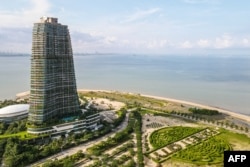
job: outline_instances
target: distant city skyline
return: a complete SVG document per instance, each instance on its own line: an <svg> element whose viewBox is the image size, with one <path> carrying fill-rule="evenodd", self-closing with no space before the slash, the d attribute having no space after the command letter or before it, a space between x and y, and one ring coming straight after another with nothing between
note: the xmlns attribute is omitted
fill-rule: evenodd
<svg viewBox="0 0 250 167"><path fill-rule="evenodd" d="M54 1L42 0L15 0L1 2L0 11L0 52L31 53L32 33L33 22L38 22L38 18L43 16L56 17L60 18L61 22L70 25L70 31L74 53L133 53L137 54L141 53L158 54L192 54L197 53L201 54L214 53L249 53L250 49L250 23L249 21L250 13L249 9L250 1L246 0L239 1L227 0L174 0L166 1L162 0L154 1L131 0L123 1L106 0L80 1L52 0Z"/></svg>

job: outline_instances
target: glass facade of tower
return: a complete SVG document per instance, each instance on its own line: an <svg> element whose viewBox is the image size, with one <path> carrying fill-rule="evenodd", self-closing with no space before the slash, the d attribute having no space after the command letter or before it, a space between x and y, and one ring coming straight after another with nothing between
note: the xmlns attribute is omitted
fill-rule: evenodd
<svg viewBox="0 0 250 167"><path fill-rule="evenodd" d="M69 31L67 26L57 23L57 18L42 17L40 23L35 23L33 29L33 35L31 65L31 74L30 103L29 116L28 118L29 122L37 125L46 123L62 117L74 115L78 114L80 110L79 107L79 102L77 93L75 76L73 58L70 35Z"/></svg>

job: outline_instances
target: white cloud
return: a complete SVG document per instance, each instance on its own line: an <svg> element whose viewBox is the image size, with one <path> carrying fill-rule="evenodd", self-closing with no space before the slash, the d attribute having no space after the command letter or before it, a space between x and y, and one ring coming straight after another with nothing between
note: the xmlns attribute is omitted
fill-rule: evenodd
<svg viewBox="0 0 250 167"><path fill-rule="evenodd" d="M0 39L0 50L4 51L9 50L16 52L30 52L32 35L32 27L34 22L38 22L40 17L44 16L44 15L48 14L49 10L51 6L48 0L27 0L23 2L24 9L22 6L18 9L14 10L1 10L0 13L0 18L1 22L0 27L0 34L1 38L6 40L1 41Z"/></svg>
<svg viewBox="0 0 250 167"><path fill-rule="evenodd" d="M175 47L180 48L187 49L191 48L196 49L200 48L201 49L209 48L212 49L220 49L233 48L237 48L250 47L250 39L246 38L242 38L235 36L232 37L232 36L225 34L224 35L217 37L216 37L213 39L201 39L195 42L194 41L190 41L188 40L184 42L179 44L178 47L176 44ZM174 46L173 44L172 46Z"/></svg>
<svg viewBox="0 0 250 167"><path fill-rule="evenodd" d="M161 47L165 47L168 43L168 41L166 40L160 40L159 45Z"/></svg>
<svg viewBox="0 0 250 167"><path fill-rule="evenodd" d="M185 3L194 4L206 3L206 4L210 3L208 4L216 4L220 2L222 0L183 0Z"/></svg>
<svg viewBox="0 0 250 167"><path fill-rule="evenodd" d="M83 32L73 31L71 34L72 39L75 41L76 41L84 43L93 43L98 42L104 39L105 38L104 36L91 33L87 33Z"/></svg>
<svg viewBox="0 0 250 167"><path fill-rule="evenodd" d="M49 4L48 0L30 0L28 1L30 5L30 6L24 9L22 9L15 11L0 11L0 17L1 23L0 27L22 27L26 26L27 27L31 27L33 22L36 21L38 21L41 16L43 16L48 13L48 12L50 8L50 2Z"/></svg>
<svg viewBox="0 0 250 167"><path fill-rule="evenodd" d="M210 47L211 45L210 41L205 39L200 39L197 43L198 46L202 48Z"/></svg>
<svg viewBox="0 0 250 167"><path fill-rule="evenodd" d="M228 48L232 46L233 44L233 40L231 36L224 34L226 35L221 36L223 37L218 37L215 39L215 43L214 47L219 49L224 48Z"/></svg>
<svg viewBox="0 0 250 167"><path fill-rule="evenodd" d="M111 48L117 48L119 44L119 41L117 41L117 37L108 35L105 35L101 32L96 31L86 32L73 31L71 34L72 43L73 49L75 52L95 52L97 51L104 52L108 51L105 49L109 48L107 49L111 50Z"/></svg>
<svg viewBox="0 0 250 167"><path fill-rule="evenodd" d="M126 39L125 39L121 41L121 43L126 45L130 43L130 41Z"/></svg>
<svg viewBox="0 0 250 167"><path fill-rule="evenodd" d="M245 39L241 39L243 40L241 41L244 47L250 47L250 40L246 38L243 38Z"/></svg>
<svg viewBox="0 0 250 167"><path fill-rule="evenodd" d="M107 44L111 44L117 41L117 38L113 36L107 36L106 38L105 36L104 43Z"/></svg>
<svg viewBox="0 0 250 167"><path fill-rule="evenodd" d="M189 41L186 41L180 44L180 48L187 49L193 48L193 44Z"/></svg>
<svg viewBox="0 0 250 167"><path fill-rule="evenodd" d="M140 10L133 14L128 16L127 17L123 22L122 20L122 23L126 23L136 21L147 17L156 13L160 11L160 8L151 8L153 9L145 10Z"/></svg>
<svg viewBox="0 0 250 167"><path fill-rule="evenodd" d="M162 40L153 40L146 42L145 43L146 47L150 49L157 49L162 48L167 46L168 42L168 41L164 39Z"/></svg>
<svg viewBox="0 0 250 167"><path fill-rule="evenodd" d="M86 33L78 34L72 33L72 37L74 44L73 46L78 49L83 52L93 49L91 50L106 51L103 49L110 49L115 52L118 52L139 51L160 53L168 52L169 50L180 49L205 49L207 48L212 49L216 49L235 48L250 47L250 38L241 38L233 36L225 35L220 36L212 38L203 39L195 40L187 40L182 42L174 41L163 39L147 39L133 38L129 38L107 34L105 35L101 33L96 33L90 32L92 33Z"/></svg>

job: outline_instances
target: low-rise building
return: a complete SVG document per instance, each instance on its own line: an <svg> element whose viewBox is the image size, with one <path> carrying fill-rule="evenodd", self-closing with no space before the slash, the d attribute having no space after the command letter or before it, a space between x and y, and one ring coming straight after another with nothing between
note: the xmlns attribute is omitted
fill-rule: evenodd
<svg viewBox="0 0 250 167"><path fill-rule="evenodd" d="M22 119L27 118L28 114L29 106L31 105L27 104L14 104L16 105L11 105L4 107L0 109L0 122L4 122L9 123L13 121L16 121Z"/></svg>
<svg viewBox="0 0 250 167"><path fill-rule="evenodd" d="M30 130L28 128L28 133L33 134L39 135L44 134L58 135L62 134L66 134L72 132L74 132L85 131L86 129L91 130L97 130L102 127L99 123L100 123L100 115L99 113L95 113L86 117L85 119L81 120L77 120L70 122L65 123L56 125L49 128L47 127L43 129L44 128L33 130L34 129Z"/></svg>

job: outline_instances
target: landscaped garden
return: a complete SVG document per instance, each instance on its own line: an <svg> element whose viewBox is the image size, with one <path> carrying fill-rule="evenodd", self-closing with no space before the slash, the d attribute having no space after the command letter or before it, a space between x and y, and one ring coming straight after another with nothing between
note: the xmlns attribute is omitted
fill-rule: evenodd
<svg viewBox="0 0 250 167"><path fill-rule="evenodd" d="M198 166L217 165L221 166L223 162L223 154L224 150L250 150L250 140L246 135L237 133L223 129L218 129L221 127L226 128L232 123L222 117L218 120L207 120L206 117L213 118L218 116L217 111L193 108L188 111L191 106L184 106L180 104L144 97L136 94L113 92L89 92L83 95L89 95L89 99L99 97L120 101L126 104L127 107L115 112L117 117L111 125L104 121L104 128L94 132L88 131L81 134L77 134L71 133L67 136L62 135L60 139L56 139L47 137L45 143L39 142L39 138L44 138L44 136L39 136L31 135L26 132L26 120L17 121L10 124L0 123L0 154L3 162L9 166L25 166L37 160L97 138L109 132L120 124L126 118L126 112L130 114L127 128L104 140L88 148L86 152L79 152L61 159L52 161L50 160L43 164L44 167L57 166L79 166L84 164L85 167L104 166L131 167L138 166L143 167L145 162L146 167L151 163L155 163L155 165L169 166L175 163L178 164L172 166ZM248 127L236 125L234 129L248 132ZM38 138L38 144L34 145L35 139L33 138Z"/></svg>
<svg viewBox="0 0 250 167"><path fill-rule="evenodd" d="M176 121L179 119L173 118L174 122L178 122L178 124L173 124L169 119L169 117L156 119L152 114L150 118L147 114L144 119L146 130L153 125L155 128L156 123L167 122L167 126L171 126L165 128L159 129L153 132L149 132L154 129L150 129L144 137L145 142L144 143L145 151L144 155L158 164L160 164L163 166L169 166L170 164L174 166L205 166L209 165L216 166L223 166L223 156L224 150L239 150L250 149L250 141L248 135L236 133L219 127L215 128L211 126L196 126L191 123L187 123L187 125L185 128L185 123ZM194 128L199 127L201 128Z"/></svg>
<svg viewBox="0 0 250 167"><path fill-rule="evenodd" d="M209 165L213 164L222 163L223 161L223 152L226 150L231 150L231 147L229 143L225 140L223 140L220 136L216 136L209 139L208 140L194 146L189 147L178 152L172 156L172 158L178 160L191 163L193 164L204 165Z"/></svg>
<svg viewBox="0 0 250 167"><path fill-rule="evenodd" d="M201 130L202 130L202 128L186 127L176 126L178 127L170 127L161 129L153 132L150 137L149 139L151 144L154 148L159 148L171 143L182 139L188 136L198 132Z"/></svg>

